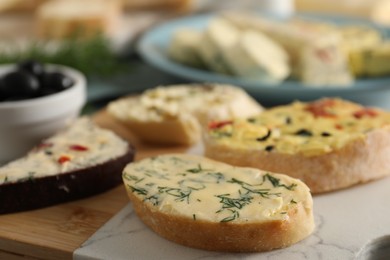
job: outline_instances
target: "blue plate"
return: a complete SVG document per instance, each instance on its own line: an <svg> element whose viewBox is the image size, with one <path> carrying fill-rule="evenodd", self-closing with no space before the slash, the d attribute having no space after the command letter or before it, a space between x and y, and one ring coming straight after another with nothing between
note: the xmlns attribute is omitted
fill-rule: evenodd
<svg viewBox="0 0 390 260"><path fill-rule="evenodd" d="M192 16L173 20L158 26L145 33L139 41L138 50L143 59L151 65L165 72L193 82L214 82L231 84L240 86L265 105L272 105L286 103L295 100L311 100L323 97L340 97L352 100L367 105L378 106L386 108L390 108L390 77L386 77L356 80L352 86L348 87L339 87L335 86L329 87L311 87L294 80L287 80L279 84L275 84L267 82L246 80L241 78L228 76L179 64L168 57L167 50L174 32L179 28L185 27L189 28L202 29L206 27L208 23L216 14L203 14L205 15ZM300 14L297 16L308 19L314 19L342 24L360 24L372 26L382 31L385 35L390 33L384 28L362 19L354 19L345 17L305 14Z"/></svg>

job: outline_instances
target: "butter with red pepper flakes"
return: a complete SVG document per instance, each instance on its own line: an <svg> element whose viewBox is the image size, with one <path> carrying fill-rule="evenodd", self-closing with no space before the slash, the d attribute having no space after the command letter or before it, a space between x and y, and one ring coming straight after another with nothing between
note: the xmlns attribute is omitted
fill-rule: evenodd
<svg viewBox="0 0 390 260"><path fill-rule="evenodd" d="M366 134L374 129L383 127L390 124L390 113L376 108L365 107L358 104L340 99L323 99L308 103L300 102L295 102L289 105L275 107L267 110L257 116L246 119L237 119L227 122L213 122L209 125L208 134L208 138L223 145L225 144L231 147L247 149L258 149L270 152L276 152L290 154L295 154L300 153L306 156L314 156L324 154L341 148L350 142L359 139L364 139Z"/></svg>
<svg viewBox="0 0 390 260"><path fill-rule="evenodd" d="M87 117L83 117L78 119L67 129L45 140L39 144L27 155L0 168L0 184L8 182L20 182L29 179L55 175L99 164L115 158L125 153L128 148L128 144L112 132L101 128L96 125Z"/></svg>

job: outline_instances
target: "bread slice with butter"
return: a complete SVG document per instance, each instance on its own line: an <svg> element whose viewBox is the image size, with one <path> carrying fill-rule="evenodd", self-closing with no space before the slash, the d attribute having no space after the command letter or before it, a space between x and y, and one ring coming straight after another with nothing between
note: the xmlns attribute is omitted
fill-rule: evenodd
<svg viewBox="0 0 390 260"><path fill-rule="evenodd" d="M242 30L236 43L226 50L225 58L234 74L245 79L278 82L285 80L290 74L289 56L282 46L261 32L252 30Z"/></svg>
<svg viewBox="0 0 390 260"><path fill-rule="evenodd" d="M47 39L62 39L72 37L89 37L94 36L97 34L102 34L106 36L112 36L116 33L121 21L122 15L122 6L120 0L112 0L108 1L102 0L57 0L53 1L48 1L41 5L39 7L36 12L36 30L39 37Z"/></svg>
<svg viewBox="0 0 390 260"><path fill-rule="evenodd" d="M118 185L122 182L121 173L124 167L133 160L135 152L134 148L111 131L103 129L94 124L89 118L84 117L75 121L70 127L43 141L25 156L0 167L0 214L40 208L90 196L105 191Z"/></svg>
<svg viewBox="0 0 390 260"><path fill-rule="evenodd" d="M383 31L372 26L357 24L350 25L346 24L342 25L334 25L334 24L302 19L294 19L290 21L292 25L319 31L326 33L332 32L339 33L342 39L342 48L345 54L348 58L349 68L354 77L379 76L390 75L389 66L387 66L389 59L389 51L386 52L386 45L390 46L390 43L387 44L383 34Z"/></svg>
<svg viewBox="0 0 390 260"><path fill-rule="evenodd" d="M201 39L201 43L198 47L198 51L202 60L206 67L212 71L217 72L223 74L230 75L234 73L231 67L230 63L226 57L226 55L229 51L238 41L240 36L240 32L238 28L228 21L220 18L215 18L210 21L208 25L203 32Z"/></svg>
<svg viewBox="0 0 390 260"><path fill-rule="evenodd" d="M246 12L227 12L222 15L220 19L225 19L239 28L244 29L250 29L263 33L283 46L290 56L290 60L292 71L292 76L300 80L305 84L309 86L349 86L353 81L353 77L349 69L348 59L343 51L343 44L341 35L337 32L319 30L310 26L301 26L297 24L288 23Z"/></svg>
<svg viewBox="0 0 390 260"><path fill-rule="evenodd" d="M305 238L311 234L314 228L314 223L312 209L312 198L308 187L299 180L291 178L285 175L267 172L251 168L241 168L208 159L200 156L184 154L168 154L155 157L148 158L129 165L124 169L123 180L130 199L135 210L140 219L156 233L169 240L187 246L207 250L237 252L260 252L289 246Z"/></svg>
<svg viewBox="0 0 390 260"><path fill-rule="evenodd" d="M177 30L173 33L172 38L168 48L168 54L170 58L182 64L193 67L200 68L204 67L205 65L203 61L199 52L199 47L202 43L202 32L198 30L190 28L184 28L184 27Z"/></svg>
<svg viewBox="0 0 390 260"><path fill-rule="evenodd" d="M262 107L242 89L234 86L218 84L193 84L191 85L182 85L160 86L153 89L146 90L142 95L128 97L113 101L108 106L108 113L122 123L141 140L145 142L157 144L182 145L189 145L198 142L201 138L202 128L211 120L226 120L237 117L248 117L262 112Z"/></svg>
<svg viewBox="0 0 390 260"><path fill-rule="evenodd" d="M355 74L361 77L381 77L390 75L390 41L384 41L384 42L364 48L351 50L350 54L351 68Z"/></svg>
<svg viewBox="0 0 390 260"><path fill-rule="evenodd" d="M282 172L305 182L310 188L313 193L332 191L390 175L390 113L374 108L367 108L355 103L339 99L322 99L308 103L296 102L291 104L272 108L255 117L247 119L237 119L224 124L213 123L209 125L209 129L204 140L206 156L221 161L240 166L254 167L275 172Z"/></svg>

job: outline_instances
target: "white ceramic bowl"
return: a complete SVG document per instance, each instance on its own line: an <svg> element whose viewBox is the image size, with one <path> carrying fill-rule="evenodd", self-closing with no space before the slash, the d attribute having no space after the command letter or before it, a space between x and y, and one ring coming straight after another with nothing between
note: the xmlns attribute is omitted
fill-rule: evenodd
<svg viewBox="0 0 390 260"><path fill-rule="evenodd" d="M84 75L77 71L68 67L57 65L45 65L45 70L50 71L55 70L71 77L75 83L72 87L57 93L37 98L17 101L0 102L0 165L6 162L22 156L31 149L43 139L53 134L65 126L72 120L79 116L80 112L86 101L86 80ZM2 65L0 68L0 76L12 70L15 69L15 65Z"/></svg>

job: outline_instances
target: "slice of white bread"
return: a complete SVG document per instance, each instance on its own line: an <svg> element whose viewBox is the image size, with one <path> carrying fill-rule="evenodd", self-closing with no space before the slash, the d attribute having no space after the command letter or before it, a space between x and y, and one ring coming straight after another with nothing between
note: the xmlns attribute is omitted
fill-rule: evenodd
<svg viewBox="0 0 390 260"><path fill-rule="evenodd" d="M38 36L51 39L61 39L69 37L89 37L101 33L105 35L113 35L116 31L120 22L122 7L120 1L116 0L112 0L108 1L104 0L56 0L54 1L49 1L39 6L36 12L36 24Z"/></svg>
<svg viewBox="0 0 390 260"><path fill-rule="evenodd" d="M200 141L203 126L207 124L211 120L226 120L237 117L248 117L262 112L262 107L241 88L228 85L214 84L193 84L191 85L180 85L162 86L145 91L142 95L123 98L112 102L108 106L108 112L122 123L141 140L146 142L158 144L176 144L189 145Z"/></svg>
<svg viewBox="0 0 390 260"><path fill-rule="evenodd" d="M123 180L133 206L139 218L155 232L168 240L190 247L216 251L245 252L260 252L289 246L309 236L314 228L314 223L312 209L312 198L308 187L299 180L291 178L285 175L267 172L256 169L235 167L199 156L182 154L168 154L149 158L130 164L124 169Z"/></svg>
<svg viewBox="0 0 390 260"><path fill-rule="evenodd" d="M68 128L45 140L25 156L0 167L0 214L40 208L93 195L117 186L121 183L121 173L124 167L133 160L135 152L132 146L112 132L101 128L96 125L86 116L77 120Z"/></svg>
<svg viewBox="0 0 390 260"><path fill-rule="evenodd" d="M205 156L221 161L240 166L254 167L265 170L284 173L301 180L307 184L313 193L332 191L383 177L390 174L390 113L374 108L367 108L358 104L338 99L322 99L309 103L295 102L291 104L272 108L255 117L245 120L237 119L228 124L218 125L218 121L211 125L204 139Z"/></svg>
<svg viewBox="0 0 390 260"><path fill-rule="evenodd" d="M5 12L10 12L12 13L17 12L30 12L34 11L37 7L48 0L1 0L0 3L0 13Z"/></svg>
<svg viewBox="0 0 390 260"><path fill-rule="evenodd" d="M159 10L161 11L166 10L172 12L187 12L193 10L196 1L194 0L122 0L124 6L127 10L146 9L155 10Z"/></svg>

